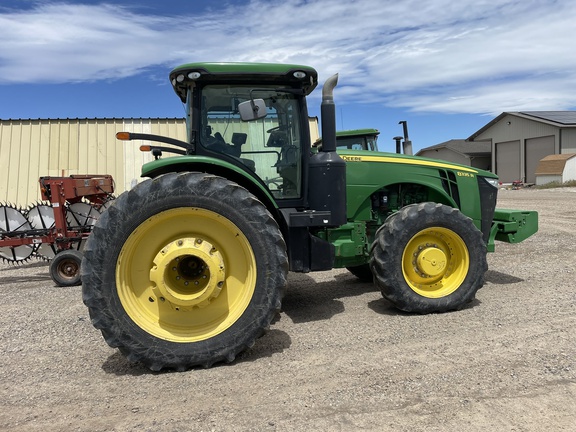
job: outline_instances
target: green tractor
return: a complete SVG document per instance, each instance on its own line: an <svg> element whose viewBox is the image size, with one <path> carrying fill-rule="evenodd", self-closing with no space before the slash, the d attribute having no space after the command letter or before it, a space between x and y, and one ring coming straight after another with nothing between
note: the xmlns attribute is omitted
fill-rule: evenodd
<svg viewBox="0 0 576 432"><path fill-rule="evenodd" d="M161 144L141 147L156 157L142 167L142 176L150 178L120 196L99 219L85 247L82 265L83 297L93 324L111 347L117 347L131 361L143 363L152 370L168 369L185 370L195 366L209 367L216 362L231 362L267 330L280 309L289 272L307 272L346 268L361 279L374 282L386 299L401 310L420 314L457 310L471 301L483 283L487 251L493 251L495 239L516 243L537 232L537 213L495 209L498 179L494 174L465 166L399 154L336 149L334 90L338 75L329 78L322 89L322 148L311 149L306 97L317 87L317 73L311 66L240 63L196 63L179 66L170 73L171 85L187 109L187 141L152 135L123 132L116 134L122 140L147 140Z"/></svg>
<svg viewBox="0 0 576 432"><path fill-rule="evenodd" d="M377 129L356 129L352 130L336 131L336 147L337 151L342 150L355 150L374 151L378 151L378 147L377 140L380 133ZM320 138L313 143L313 148L320 148L322 144L322 139Z"/></svg>

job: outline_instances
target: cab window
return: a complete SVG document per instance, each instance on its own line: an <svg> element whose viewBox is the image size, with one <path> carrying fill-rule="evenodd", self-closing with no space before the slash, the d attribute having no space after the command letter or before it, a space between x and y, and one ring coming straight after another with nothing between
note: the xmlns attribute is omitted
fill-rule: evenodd
<svg viewBox="0 0 576 432"><path fill-rule="evenodd" d="M290 199L302 197L302 156L301 152L302 132L298 97L275 86L265 86L255 89L251 86L233 85L211 85L203 87L199 139L200 145L212 151L222 153L234 157L263 180L276 199ZM239 104L253 98L263 99L266 105L267 115L263 118L247 122L241 120L238 109Z"/></svg>

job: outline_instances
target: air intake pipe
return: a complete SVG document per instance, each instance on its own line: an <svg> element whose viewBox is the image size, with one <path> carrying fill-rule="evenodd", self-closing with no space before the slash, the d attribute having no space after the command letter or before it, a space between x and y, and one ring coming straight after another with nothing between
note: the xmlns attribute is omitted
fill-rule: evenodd
<svg viewBox="0 0 576 432"><path fill-rule="evenodd" d="M333 92L338 80L337 74L328 79L323 86L321 110L322 132L322 147L319 152L311 155L309 163L308 202L310 210L323 211L330 211L330 216L328 226L339 226L347 223L346 190L346 163L336 152L336 111L333 96Z"/></svg>

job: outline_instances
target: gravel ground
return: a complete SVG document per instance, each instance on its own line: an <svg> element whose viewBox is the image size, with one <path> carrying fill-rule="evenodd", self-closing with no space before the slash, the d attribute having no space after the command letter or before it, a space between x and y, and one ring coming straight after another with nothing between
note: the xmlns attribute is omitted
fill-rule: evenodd
<svg viewBox="0 0 576 432"><path fill-rule="evenodd" d="M432 431L572 431L576 422L576 283L576 189L500 191L499 207L539 210L540 232L519 245L497 244L497 252L490 255L486 284L469 307L458 312L421 316L398 312L369 284L361 283L343 269L307 275L291 274L281 317L257 344L232 364L180 373L153 373L127 360L104 342L99 332L92 327L78 287L57 289L51 281L46 263L33 262L20 266L0 265L0 292L4 300L0 315L0 431L351 431L355 430Z"/></svg>

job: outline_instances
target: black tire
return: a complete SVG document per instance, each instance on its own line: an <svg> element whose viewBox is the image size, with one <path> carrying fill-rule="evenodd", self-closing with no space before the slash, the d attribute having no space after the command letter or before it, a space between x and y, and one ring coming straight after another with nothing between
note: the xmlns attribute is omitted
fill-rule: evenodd
<svg viewBox="0 0 576 432"><path fill-rule="evenodd" d="M364 282L373 282L373 275L371 270L369 264L363 264L358 266L346 267L348 271L359 279Z"/></svg>
<svg viewBox="0 0 576 432"><path fill-rule="evenodd" d="M50 263L49 268L50 276L57 286L63 287L81 285L81 271L82 253L76 250L68 249L57 253Z"/></svg>
<svg viewBox="0 0 576 432"><path fill-rule="evenodd" d="M377 232L375 240L371 248L370 266L374 275L374 280L384 297L402 311L421 313L443 312L459 309L474 299L477 290L483 285L484 275L488 267L486 257L487 250L480 231L476 228L471 219L465 216L457 209L440 204L428 202L404 207L387 219Z"/></svg>
<svg viewBox="0 0 576 432"><path fill-rule="evenodd" d="M286 246L277 224L264 205L245 189L223 178L203 173L171 173L144 182L117 198L96 224L86 245L82 264L83 300L89 310L93 325L100 330L109 346L118 348L131 362L140 362L155 371L165 368L185 370L198 365L206 368L220 361L232 362L241 351L250 347L265 332L280 309L288 270Z"/></svg>

